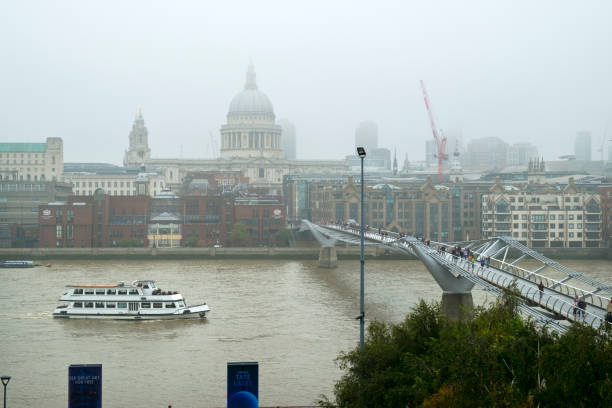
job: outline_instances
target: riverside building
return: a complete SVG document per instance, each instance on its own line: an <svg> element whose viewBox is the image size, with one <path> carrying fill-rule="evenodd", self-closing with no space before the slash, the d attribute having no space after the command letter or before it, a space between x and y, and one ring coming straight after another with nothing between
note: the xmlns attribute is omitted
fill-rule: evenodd
<svg viewBox="0 0 612 408"><path fill-rule="evenodd" d="M509 235L525 245L535 248L543 247L590 248L602 246L602 212L600 202L600 196L597 192L581 190L574 184L574 179L570 177L567 186L561 187L556 185L528 184L521 186L503 185L498 178L488 194L482 195L482 234L484 239L500 235Z"/></svg>
<svg viewBox="0 0 612 408"><path fill-rule="evenodd" d="M0 143L0 180L31 181L61 181L63 174L63 142L61 138L53 137L48 137L44 143Z"/></svg>

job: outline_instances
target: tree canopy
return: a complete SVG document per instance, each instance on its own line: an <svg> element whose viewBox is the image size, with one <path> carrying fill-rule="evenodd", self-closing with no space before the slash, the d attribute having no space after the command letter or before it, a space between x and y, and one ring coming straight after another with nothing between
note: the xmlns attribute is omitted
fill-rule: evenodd
<svg viewBox="0 0 612 408"><path fill-rule="evenodd" d="M322 407L354 408L399 407L469 407L604 406L612 402L612 346L608 335L575 323L563 337L537 327L533 322L523 319L516 311L516 300L511 296L506 296L489 308L476 308L470 316L461 322L450 322L442 315L439 304L419 303L402 323L394 325L374 321L369 326L363 354L358 348L341 354L337 360L345 375L335 384L333 401L324 396L319 403Z"/></svg>
<svg viewBox="0 0 612 408"><path fill-rule="evenodd" d="M246 242L248 236L245 224L237 222L233 224L232 229L230 235L230 239L233 246L244 246Z"/></svg>

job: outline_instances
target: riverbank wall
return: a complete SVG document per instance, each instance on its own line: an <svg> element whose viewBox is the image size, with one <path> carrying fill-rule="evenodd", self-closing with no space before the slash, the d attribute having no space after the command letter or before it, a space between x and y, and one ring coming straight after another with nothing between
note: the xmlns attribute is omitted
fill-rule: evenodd
<svg viewBox="0 0 612 408"><path fill-rule="evenodd" d="M255 248L0 248L0 259L11 260L21 259L34 260L69 259L208 259L285 259L318 260L320 248L308 248L298 247L294 248L259 247ZM401 254L391 253L372 247L366 247L365 254L366 258L387 259L416 259ZM337 247L337 253L338 259L359 259L360 255L359 247Z"/></svg>
<svg viewBox="0 0 612 408"><path fill-rule="evenodd" d="M26 260L77 259L207 259L284 259L318 260L320 248L312 247L279 248L274 247L259 247L255 248L0 248L0 260ZM552 259L607 259L612 260L612 251L607 248L539 248L538 252ZM366 245L365 252L365 258L380 260L417 259L413 257ZM360 255L359 246L336 246L338 259L359 259ZM511 252L509 256L513 258L515 254Z"/></svg>

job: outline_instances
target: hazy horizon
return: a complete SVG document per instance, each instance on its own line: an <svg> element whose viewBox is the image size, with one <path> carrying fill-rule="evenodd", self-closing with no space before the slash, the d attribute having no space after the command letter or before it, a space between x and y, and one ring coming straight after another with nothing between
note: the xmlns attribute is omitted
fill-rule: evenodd
<svg viewBox="0 0 612 408"><path fill-rule="evenodd" d="M602 156L596 151L604 137L612 139L612 48L609 43L612 36L612 3L604 1L558 1L376 2L349 1L296 3L275 1L232 1L211 5L197 1L63 2L27 1L5 3L0 20L0 47L2 51L0 107L3 113L0 119L1 140L7 142L42 142L47 136L64 138L64 162L122 162L135 112L142 107L153 158L176 157L211 157L207 150L211 132L217 139L231 100L243 87L249 59L253 59L259 87L272 101L277 119L286 118L297 126L297 159L340 159L353 152L355 127L366 119L378 123L379 146L397 150L400 167L406 152L411 160L425 159L425 141L432 137L418 81L425 80L440 128L461 135L465 146L472 139L497 136L508 143L531 142L548 161L573 152L576 132L591 131L594 161Z"/></svg>

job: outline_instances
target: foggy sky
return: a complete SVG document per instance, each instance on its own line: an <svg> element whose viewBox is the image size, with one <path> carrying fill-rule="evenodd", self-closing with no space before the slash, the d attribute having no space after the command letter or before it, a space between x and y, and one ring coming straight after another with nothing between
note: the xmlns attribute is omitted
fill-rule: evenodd
<svg viewBox="0 0 612 408"><path fill-rule="evenodd" d="M272 100L277 118L288 118L297 128L297 153L299 159L340 159L354 151L354 131L359 122L369 119L379 123L379 145L397 150L401 167L406 151L411 160L422 160L430 129L418 81L424 79L441 129L461 133L465 146L470 139L497 135L508 143L533 142L548 160L573 152L575 132L589 129L593 135L593 159L601 157L594 151L606 132L612 139L612 1L306 1L4 1L0 9L0 141L39 142L49 136L64 138L64 161L121 163L136 110L141 106L148 129L152 157L205 157L211 131L218 140L231 98L243 88L249 59L253 58L259 87Z"/></svg>

